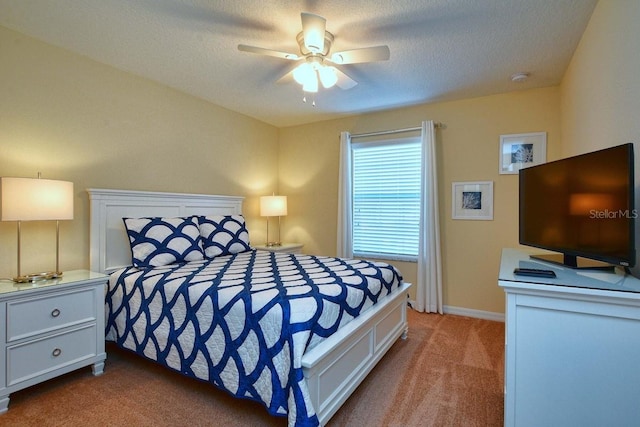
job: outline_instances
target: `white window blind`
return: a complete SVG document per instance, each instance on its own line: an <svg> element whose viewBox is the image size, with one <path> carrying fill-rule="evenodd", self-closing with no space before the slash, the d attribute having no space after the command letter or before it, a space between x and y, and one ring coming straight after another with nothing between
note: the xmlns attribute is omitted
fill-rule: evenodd
<svg viewBox="0 0 640 427"><path fill-rule="evenodd" d="M352 144L353 200L353 253L358 256L388 259L415 260L418 254L420 203L420 180L421 146L419 137L379 142L369 142Z"/></svg>

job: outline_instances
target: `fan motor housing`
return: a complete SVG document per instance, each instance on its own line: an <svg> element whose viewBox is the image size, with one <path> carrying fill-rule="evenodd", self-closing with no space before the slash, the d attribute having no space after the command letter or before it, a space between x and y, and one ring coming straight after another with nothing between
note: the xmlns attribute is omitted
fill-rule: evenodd
<svg viewBox="0 0 640 427"><path fill-rule="evenodd" d="M296 40L299 46L300 51L302 55L306 57L312 55L317 55L324 56L328 55L335 37L329 32L325 30L324 45L324 50L320 53L315 53L306 48L304 41L304 35L302 31L296 36Z"/></svg>

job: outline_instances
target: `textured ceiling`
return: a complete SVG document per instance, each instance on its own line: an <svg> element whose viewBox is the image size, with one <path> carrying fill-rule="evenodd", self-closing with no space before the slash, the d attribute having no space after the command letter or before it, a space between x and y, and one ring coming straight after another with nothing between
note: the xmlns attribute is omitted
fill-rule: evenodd
<svg viewBox="0 0 640 427"><path fill-rule="evenodd" d="M466 98L559 84L598 0L325 0L321 1L239 0L0 0L0 25L204 99L279 127L308 123L347 115L430 102ZM295 37L301 29L300 12L313 12L327 18L327 30L335 35L332 52L385 44L391 49L390 61L340 66L341 70L359 83L354 88L344 91L336 87L321 91L315 96L316 106L302 102L302 88L292 81L277 82L293 66L291 61L237 51L237 44L243 44L299 53ZM522 71L530 73L530 78L524 83L511 82L510 75Z"/></svg>

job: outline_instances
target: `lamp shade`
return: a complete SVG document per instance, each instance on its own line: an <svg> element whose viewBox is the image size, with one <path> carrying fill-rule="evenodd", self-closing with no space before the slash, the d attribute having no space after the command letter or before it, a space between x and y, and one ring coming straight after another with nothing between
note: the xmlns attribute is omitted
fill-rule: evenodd
<svg viewBox="0 0 640 427"><path fill-rule="evenodd" d="M287 215L287 196L277 196L262 196L260 199L260 216L283 216Z"/></svg>
<svg viewBox="0 0 640 427"><path fill-rule="evenodd" d="M74 201L73 182L30 178L1 177L0 182L0 220L5 221L63 220L73 219Z"/></svg>

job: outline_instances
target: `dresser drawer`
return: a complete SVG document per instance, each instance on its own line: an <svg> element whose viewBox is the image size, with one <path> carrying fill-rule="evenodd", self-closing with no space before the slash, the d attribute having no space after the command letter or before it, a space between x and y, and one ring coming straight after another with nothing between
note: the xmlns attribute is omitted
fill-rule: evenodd
<svg viewBox="0 0 640 427"><path fill-rule="evenodd" d="M96 342L97 336L96 325L94 324L66 332L57 334L44 338L7 347L7 387L81 361L96 356Z"/></svg>
<svg viewBox="0 0 640 427"><path fill-rule="evenodd" d="M95 288L90 288L77 291L67 292L7 302L7 343L20 339L89 321L94 321L96 317Z"/></svg>

